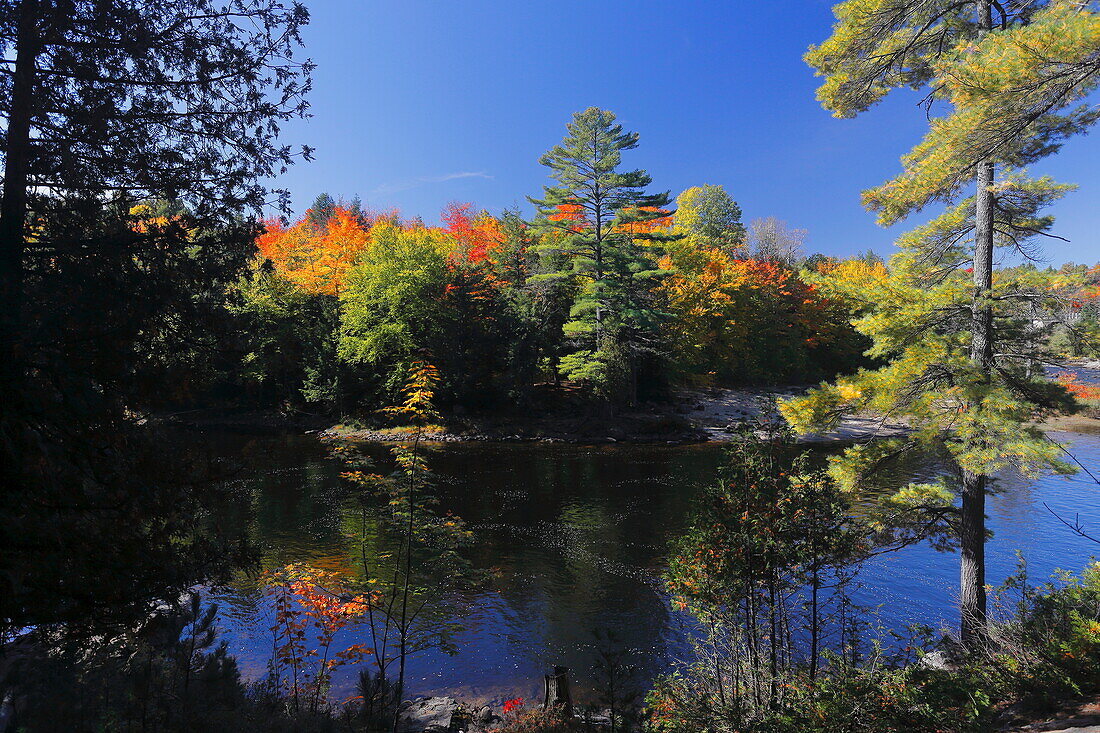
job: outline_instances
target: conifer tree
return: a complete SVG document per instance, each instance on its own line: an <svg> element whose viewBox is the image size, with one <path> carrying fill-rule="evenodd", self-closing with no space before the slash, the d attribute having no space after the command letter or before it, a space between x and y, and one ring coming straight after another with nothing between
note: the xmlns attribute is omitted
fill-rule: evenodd
<svg viewBox="0 0 1100 733"><path fill-rule="evenodd" d="M288 193L268 191L262 183L284 171L299 154L279 139L280 123L306 115L312 63L293 58L309 14L300 3L277 0L39 1L0 2L0 50L5 60L0 71L0 111L4 131L0 144L4 160L3 194L0 198L0 382L11 392L28 358L20 354L27 284L28 223L37 215L70 222L67 237L80 240L98 237L105 205L113 203L123 212L145 199L178 199L187 206L194 223L217 224L230 220L246 207L258 213L275 195L285 205ZM36 241L37 250L58 243ZM306 146L300 154L308 159L312 150Z"/></svg>
<svg viewBox="0 0 1100 733"><path fill-rule="evenodd" d="M313 203L307 211L306 216L306 222L313 231L320 232L325 229L329 221L335 215L337 205L334 199L327 192L323 192L315 198Z"/></svg>
<svg viewBox="0 0 1100 733"><path fill-rule="evenodd" d="M539 158L558 185L544 187L543 199L529 198L539 211L534 225L544 233L539 249L553 269L531 280L575 278L580 286L563 330L574 342L575 350L561 359L559 367L563 376L592 383L602 395L615 400L623 396L631 403L636 399L636 377L639 353L654 348L658 316L651 297L651 282L665 273L656 266L655 247L671 237L656 230L668 218L669 193L647 194L651 179L644 170L620 171L621 151L637 148L638 133L625 132L612 112L592 107L575 114L563 141Z"/></svg>
<svg viewBox="0 0 1100 733"><path fill-rule="evenodd" d="M984 550L986 494L991 475L1010 464L1026 471L1064 470L1057 448L1026 423L1038 408L1053 408L1059 403L1059 390L1034 375L1033 366L1044 358L1028 328L1030 312L1054 298L1048 282L993 276L994 252L1000 245L1028 255L1029 242L1052 224L1040 210L1067 190L1046 178L1031 181L1013 169L1055 151L1064 137L1085 129L1098 113L1080 101L1100 80L1100 19L1090 4L1069 0L971 1L847 0L837 5L833 36L808 51L806 60L825 79L817 98L838 117L851 117L869 108L896 87L927 88L926 103L946 102L950 111L932 119L927 137L902 160L904 170L897 178L864 193L864 202L888 226L936 200L956 204L936 220L902 237L888 275L875 282L832 284L853 293L861 292L870 310L856 325L875 342L869 354L887 360L887 366L826 386L782 407L790 423L804 431L830 424L844 411L869 408L906 417L915 429L912 440L879 442L850 449L833 468L848 484L902 447L938 441L955 458L962 498L956 523L961 548L960 595L963 640L972 647L982 640L986 623ZM925 506L951 502L943 486L906 491L906 496ZM974 195L957 202L971 180Z"/></svg>

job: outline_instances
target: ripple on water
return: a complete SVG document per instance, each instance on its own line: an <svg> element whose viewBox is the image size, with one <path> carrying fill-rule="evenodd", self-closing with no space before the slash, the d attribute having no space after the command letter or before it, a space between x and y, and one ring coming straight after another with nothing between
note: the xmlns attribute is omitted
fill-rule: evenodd
<svg viewBox="0 0 1100 733"><path fill-rule="evenodd" d="M595 655L597 630L611 630L624 652L648 677L685 652L691 624L668 609L659 578L669 544L684 529L700 487L713 480L725 446L614 446L450 444L432 450L430 461L437 476L440 507L465 518L474 532L473 563L493 576L488 587L467 596L456 611L464 629L454 638L455 654L425 653L410 665L412 694L442 693L489 701L539 694L542 673L552 664L564 663L577 670L578 686L583 689ZM266 563L313 562L347 568L355 551L346 536L347 509L341 504L337 466L325 459L312 439L250 438L250 446L225 445L257 459L251 475L227 483L238 500L235 518L262 547ZM997 584L1015 568L1015 550L1024 552L1032 578L1044 578L1059 566L1077 571L1097 547L1069 531L1045 507L1100 530L1099 487L1085 476L1030 479L1005 474L988 506L993 537L986 549L990 583ZM913 622L951 624L955 615L957 556L920 545L871 560L863 571L857 601L877 608L882 623L896 629ZM219 604L221 629L246 676L262 677L270 654L271 609L254 579L243 577L229 587L212 590L208 598ZM1100 474L1100 435L1061 435L1087 466ZM943 471L943 464L928 456L885 480L929 480ZM337 643L363 642L367 632L356 628L342 633ZM336 680L337 696L352 689L351 672ZM387 459L384 447L367 447L383 466Z"/></svg>

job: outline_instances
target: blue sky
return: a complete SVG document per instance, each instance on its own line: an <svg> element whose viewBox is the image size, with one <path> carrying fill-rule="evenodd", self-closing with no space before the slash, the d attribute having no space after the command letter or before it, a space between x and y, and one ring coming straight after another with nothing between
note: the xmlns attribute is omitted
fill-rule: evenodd
<svg viewBox="0 0 1100 733"><path fill-rule="evenodd" d="M301 213L321 190L347 198L357 194L373 209L393 208L433 223L447 201L469 201L494 213L516 205L529 212L524 196L540 194L547 174L536 158L561 138L572 112L594 105L615 111L625 128L641 133L639 148L624 154L624 165L647 169L656 189L677 192L693 184L722 184L741 205L745 220L771 215L808 231L807 249L841 257L870 248L887 255L895 236L918 220L884 231L859 204L859 192L894 175L899 159L921 136L927 124L913 94L902 92L854 120L834 120L813 98L818 81L800 59L807 46L828 36L833 17L827 0L689 2L683 3L607 0L504 1L500 0L312 0L305 52L317 63L311 120L286 125L286 141L316 146L315 161L297 165L276 183L292 192L295 209ZM1087 136L1071 140L1056 157L1042 161L1030 170L1081 186L1051 211L1058 217L1056 232L1072 241L1047 243L1049 261L1099 261L1100 139Z"/></svg>

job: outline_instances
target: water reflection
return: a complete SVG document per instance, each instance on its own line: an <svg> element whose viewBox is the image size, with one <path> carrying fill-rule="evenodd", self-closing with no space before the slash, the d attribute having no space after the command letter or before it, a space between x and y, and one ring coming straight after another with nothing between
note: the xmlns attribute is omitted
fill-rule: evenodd
<svg viewBox="0 0 1100 733"><path fill-rule="evenodd" d="M670 540L683 531L700 488L713 479L726 448L720 445L583 447L563 445L453 444L434 448L429 462L436 476L441 508L465 517L476 537L468 555L475 567L491 574L487 586L461 600L465 617L454 657L432 652L414 661L411 672L412 693L447 692L488 699L537 696L542 673L553 663L563 663L577 670L581 685L592 664L597 629L612 629L647 677L663 669L668 658L684 650L684 632L660 592L659 577ZM299 561L359 573L359 515L339 491L338 466L325 458L323 449L312 438L251 438L209 435L205 444L245 462L231 515L224 518L259 543L266 568ZM1042 505L1071 516L1076 513L1100 531L1095 485L1084 478L1047 477L1036 481L1006 474L988 505L994 536L988 548L989 582L996 584L1014 569L1014 550L1021 549L1030 562L1032 578L1044 577L1057 566L1077 570L1096 549L1064 528ZM863 573L859 601L880 608L881 621L896 628L914 621L951 624L954 614L957 557L920 545L873 560ZM270 615L253 578L242 575L232 586L213 593L222 606L222 627L246 674L262 676L270 648ZM890 485L917 476L929 479L945 470L942 460L925 455L897 468L883 482ZM1100 458L1100 435L1066 435L1081 460L1095 469ZM368 448L381 463L387 459L385 447ZM350 686L350 676L337 682L338 692ZM347 631L347 644L363 640Z"/></svg>

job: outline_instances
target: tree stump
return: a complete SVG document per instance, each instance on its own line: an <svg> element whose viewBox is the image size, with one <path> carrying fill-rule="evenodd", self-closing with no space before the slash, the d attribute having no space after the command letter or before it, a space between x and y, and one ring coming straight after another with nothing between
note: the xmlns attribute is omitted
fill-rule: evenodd
<svg viewBox="0 0 1100 733"><path fill-rule="evenodd" d="M554 666L553 673L544 676L544 710L559 706L567 718L572 717L573 713L568 675L569 669L563 666Z"/></svg>

